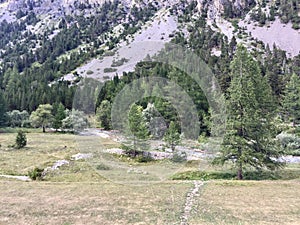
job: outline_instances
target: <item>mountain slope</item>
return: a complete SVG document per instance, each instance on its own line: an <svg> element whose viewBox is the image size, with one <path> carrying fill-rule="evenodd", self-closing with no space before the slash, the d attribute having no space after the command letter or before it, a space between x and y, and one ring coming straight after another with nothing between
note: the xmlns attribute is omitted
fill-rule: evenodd
<svg viewBox="0 0 300 225"><path fill-rule="evenodd" d="M281 55L271 62L279 67L271 73L281 77L282 86L286 80L284 74L294 71L298 72L298 55L300 48L300 35L296 28L297 17L296 13L300 8L292 2L291 9L292 16L288 17L281 11L287 7L286 1L244 0L181 0L173 1L135 0L111 1L95 0L91 1L67 0L63 1L55 0L1 0L0 5L0 87L6 94L8 109L25 109L32 111L41 103L63 102L69 109L72 104L72 97L76 88L69 84L75 85L84 77L91 77L104 81L110 79L117 74L121 76L124 72L134 71L135 65L149 54L151 56L159 52L167 42L171 41L175 43L182 44L196 52L212 68L226 89L228 80L226 76L229 63L237 43L241 43L246 46L261 63L263 67L267 67L272 70L271 66L266 65L266 59L275 55ZM273 51L273 42L276 46ZM286 51L287 56L282 50Z"/></svg>

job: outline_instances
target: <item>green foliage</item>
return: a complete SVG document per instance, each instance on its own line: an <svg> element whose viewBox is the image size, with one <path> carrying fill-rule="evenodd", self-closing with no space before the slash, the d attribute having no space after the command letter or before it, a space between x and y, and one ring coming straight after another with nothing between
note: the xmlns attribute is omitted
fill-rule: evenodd
<svg viewBox="0 0 300 225"><path fill-rule="evenodd" d="M172 162L179 163L186 162L187 160L187 156L185 152L174 152L172 158L170 159Z"/></svg>
<svg viewBox="0 0 300 225"><path fill-rule="evenodd" d="M62 128L62 126L63 122L62 122L66 117L65 108L63 104L61 103L59 104L58 104L57 108L54 113L54 117L53 128L57 130L57 129Z"/></svg>
<svg viewBox="0 0 300 225"><path fill-rule="evenodd" d="M96 117L98 122L100 122L101 127L102 127L106 130L110 130L111 128L111 103L109 101L105 100L104 101L103 100L98 108L97 107L96 113Z"/></svg>
<svg viewBox="0 0 300 225"><path fill-rule="evenodd" d="M36 111L32 112L30 119L33 127L41 127L43 128L43 132L45 132L45 128L50 125L53 121L53 117L52 112L53 107L49 104L45 104L39 106Z"/></svg>
<svg viewBox="0 0 300 225"><path fill-rule="evenodd" d="M43 175L44 169L43 169L36 167L32 170L30 171L28 171L28 176L33 180L43 180Z"/></svg>
<svg viewBox="0 0 300 225"><path fill-rule="evenodd" d="M220 179L225 180L235 180L236 178L236 172L234 171L190 171L186 172L178 173L172 176L173 181L174 180L216 180ZM274 171L264 170L257 171L253 170L246 170L244 173L244 180L291 180L299 178L299 170L294 170L290 169L288 170L278 170Z"/></svg>
<svg viewBox="0 0 300 225"><path fill-rule="evenodd" d="M6 102L3 95L2 90L0 90L0 127L6 124L7 120L6 115Z"/></svg>
<svg viewBox="0 0 300 225"><path fill-rule="evenodd" d="M129 61L128 59L124 58L121 59L116 61L113 61L112 65L110 66L113 67L117 67L121 66L125 63Z"/></svg>
<svg viewBox="0 0 300 225"><path fill-rule="evenodd" d="M22 131L18 131L16 138L15 148L16 147L18 149L20 149L26 146L27 144L27 139L26 134Z"/></svg>
<svg viewBox="0 0 300 225"><path fill-rule="evenodd" d="M117 69L115 68L104 68L104 73L112 73L117 71Z"/></svg>
<svg viewBox="0 0 300 225"><path fill-rule="evenodd" d="M147 152L143 152L143 154L138 156L137 159L136 157L137 162L142 163L146 163L154 161L153 157L148 153Z"/></svg>
<svg viewBox="0 0 300 225"><path fill-rule="evenodd" d="M215 171L211 172L207 171L188 171L190 172L185 172L176 174L171 178L174 180L205 180L222 179L234 179L236 176L235 172L219 172Z"/></svg>
<svg viewBox="0 0 300 225"><path fill-rule="evenodd" d="M66 118L62 120L62 127L66 129L72 129L76 131L78 131L88 127L88 121L84 113L84 112L77 110L73 109L71 110L67 110L66 113Z"/></svg>
<svg viewBox="0 0 300 225"><path fill-rule="evenodd" d="M61 103L68 109L72 108L73 98L76 86L70 84L77 84L79 77L73 82L60 79L63 75L70 73L85 62L102 54L103 50L100 47L107 37L111 47L115 45L129 34L130 30L137 29L138 23L149 20L156 11L156 8L149 5L137 10L131 10L128 23L124 24L132 27L123 31L119 37L108 37L107 34L117 25L128 16L126 10L125 6L116 2L106 1L99 7L94 7L91 16L86 17L86 7L81 7L86 4L74 4L74 10L83 10L80 14L70 14L62 18L58 25L59 31L53 36L54 28L42 29L38 34L27 29L29 25L35 26L40 20L33 10L26 12L18 11L16 16L21 20L8 22L4 20L0 22L0 34L1 40L0 44L1 56L0 84L1 90L4 89L4 97L7 104L8 111L17 110L26 110L31 113L41 104L47 104ZM85 48L78 48L83 44L89 46ZM142 21L136 20L136 15ZM0 118L3 119L1 113Z"/></svg>
<svg viewBox="0 0 300 225"><path fill-rule="evenodd" d="M145 119L142 113L143 109L142 107L135 104L133 104L130 109L128 117L130 133L131 132L133 136L133 146L134 150L136 150L139 144L141 148L144 140L146 140L149 134L149 132L146 125Z"/></svg>
<svg viewBox="0 0 300 225"><path fill-rule="evenodd" d="M167 128L164 120L159 112L153 103L148 103L147 106L147 108L143 110L143 115L145 119L147 127L150 132L150 135L152 139L161 138L163 137L165 132Z"/></svg>
<svg viewBox="0 0 300 225"><path fill-rule="evenodd" d="M298 124L300 123L300 80L299 76L294 73L293 73L290 80L287 84L285 88L284 95L283 105L285 113L286 116L288 121L292 121L294 127Z"/></svg>
<svg viewBox="0 0 300 225"><path fill-rule="evenodd" d="M169 65L159 63L147 62L142 62L137 64L134 72L126 73L120 78L116 76L112 80L105 83L99 94L97 106L99 106L104 99L112 103L113 103L117 94L123 89L125 85L129 86L132 81L138 78L145 78L145 86L138 87L140 91L145 92L143 94L148 96L137 103L143 107L143 113L145 116L147 128L149 128L150 134L153 138L160 138L164 135L166 128L166 124L168 124L172 121L179 121L178 115L176 109L168 100L164 99L162 93L169 91L163 83L153 85L153 88L149 89L147 85L148 78L155 76L166 78L174 82L184 89L184 90L191 98L196 105L202 130L207 131L208 128L202 124L203 115L208 112L208 102L203 92L197 83L189 76L183 72ZM128 89L128 93L124 96L129 97L134 94L133 90ZM153 109L148 108L148 102L152 108ZM148 110L152 110L152 112L147 113Z"/></svg>
<svg viewBox="0 0 300 225"><path fill-rule="evenodd" d="M249 55L244 47L239 46L236 54L231 64L231 74L232 80L228 92L228 99L227 103L228 117L222 151L220 156L216 158L214 162L223 164L227 161L231 161L237 169L237 177L243 180L243 169L245 165L249 165L255 168L265 168L274 169L281 165L276 159L281 155L281 153L275 142L276 129L273 123L276 113L275 107L270 88L265 78L262 76L257 62Z"/></svg>
<svg viewBox="0 0 300 225"><path fill-rule="evenodd" d="M287 154L291 155L298 156L300 155L300 137L294 134L282 133L278 135L276 137L279 141L282 147L286 153Z"/></svg>
<svg viewBox="0 0 300 225"><path fill-rule="evenodd" d="M169 144L173 152L175 151L175 147L180 143L180 134L177 129L176 125L172 120L171 122L168 129L165 134L164 136L164 140Z"/></svg>
<svg viewBox="0 0 300 225"><path fill-rule="evenodd" d="M288 0L290 1L282 0L276 0L275 3L276 12L277 14L280 18L282 22L287 23L290 21L293 23L299 24L300 20L299 14L299 1L297 0Z"/></svg>
<svg viewBox="0 0 300 225"><path fill-rule="evenodd" d="M99 163L96 167L97 170L108 170L112 169L108 166L102 163L100 165Z"/></svg>
<svg viewBox="0 0 300 225"><path fill-rule="evenodd" d="M30 121L29 120L29 113L25 110L24 109L21 113L19 110L14 110L10 112L7 112L8 121L8 125L12 127L23 127L27 125Z"/></svg>

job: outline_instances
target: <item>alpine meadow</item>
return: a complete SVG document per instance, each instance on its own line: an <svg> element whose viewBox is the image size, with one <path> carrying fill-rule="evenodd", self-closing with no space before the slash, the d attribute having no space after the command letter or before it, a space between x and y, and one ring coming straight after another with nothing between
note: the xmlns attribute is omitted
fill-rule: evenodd
<svg viewBox="0 0 300 225"><path fill-rule="evenodd" d="M163 224L197 225L218 224L293 225L300 224L300 0L294 0L31 0L0 0L0 224L54 224L68 225L73 224Z"/></svg>

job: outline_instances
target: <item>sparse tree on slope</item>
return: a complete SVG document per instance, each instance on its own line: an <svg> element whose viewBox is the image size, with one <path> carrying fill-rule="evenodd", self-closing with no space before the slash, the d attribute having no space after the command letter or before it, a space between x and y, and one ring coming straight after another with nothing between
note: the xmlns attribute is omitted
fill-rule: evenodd
<svg viewBox="0 0 300 225"><path fill-rule="evenodd" d="M276 159L280 156L280 152L275 142L276 129L272 122L276 112L270 86L262 75L257 62L249 55L244 47L239 46L234 59L231 64L231 83L228 92L228 99L227 104L228 116L226 128L226 132L220 156L216 158L214 162L223 164L227 161L231 161L237 169L237 179L243 179L243 170L246 165L257 169L262 168L274 169L281 165Z"/></svg>

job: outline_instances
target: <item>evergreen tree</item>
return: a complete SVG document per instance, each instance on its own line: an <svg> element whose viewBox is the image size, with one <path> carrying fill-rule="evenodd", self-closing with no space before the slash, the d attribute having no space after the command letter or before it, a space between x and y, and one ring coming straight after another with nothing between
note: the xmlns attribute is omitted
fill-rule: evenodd
<svg viewBox="0 0 300 225"><path fill-rule="evenodd" d="M101 127L102 127L106 130L110 130L111 128L111 103L107 100L103 100L100 105L97 109L96 114L97 121L100 122Z"/></svg>
<svg viewBox="0 0 300 225"><path fill-rule="evenodd" d="M3 95L1 89L0 91L0 126L2 126L6 124L6 118L7 120L6 113L6 103Z"/></svg>
<svg viewBox="0 0 300 225"><path fill-rule="evenodd" d="M18 131L18 133L16 139L16 145L15 145L17 149L20 149L26 146L27 145L27 141L26 134L22 131Z"/></svg>
<svg viewBox="0 0 300 225"><path fill-rule="evenodd" d="M290 80L287 84L285 88L283 105L285 113L288 119L288 120L292 121L293 127L295 127L300 121L300 80L299 76L294 73L293 73Z"/></svg>
<svg viewBox="0 0 300 225"><path fill-rule="evenodd" d="M177 129L176 126L176 125L172 120L171 122L168 129L165 134L164 139L170 146L173 152L175 151L175 147L180 143L180 134Z"/></svg>
<svg viewBox="0 0 300 225"><path fill-rule="evenodd" d="M39 106L36 111L32 112L31 116L30 117L31 122L34 127L42 127L44 133L46 128L53 120L52 110L52 106L50 104L46 104L44 105L39 105Z"/></svg>
<svg viewBox="0 0 300 225"><path fill-rule="evenodd" d="M281 165L276 159L281 155L275 142L276 129L272 122L276 112L270 86L268 84L265 77L262 76L258 64L247 52L246 48L239 46L234 59L231 64L231 83L228 92L227 110L229 115L227 120L226 131L222 148L221 155L215 158L214 162L223 164L227 161L231 161L237 169L237 179L243 179L243 170L246 165L259 169L263 168L274 169Z"/></svg>
<svg viewBox="0 0 300 225"><path fill-rule="evenodd" d="M63 119L67 118L66 117L65 108L61 102L57 107L56 112L54 117L53 128L57 130L58 129L62 127L62 123Z"/></svg>
<svg viewBox="0 0 300 225"><path fill-rule="evenodd" d="M129 112L128 118L129 122L129 126L130 130L133 135L133 146L134 150L137 150L138 144L142 144L141 142L147 138L149 133L146 124L145 119L142 112L143 112L143 108L142 107L135 104L133 104ZM137 142L142 141L139 143Z"/></svg>

